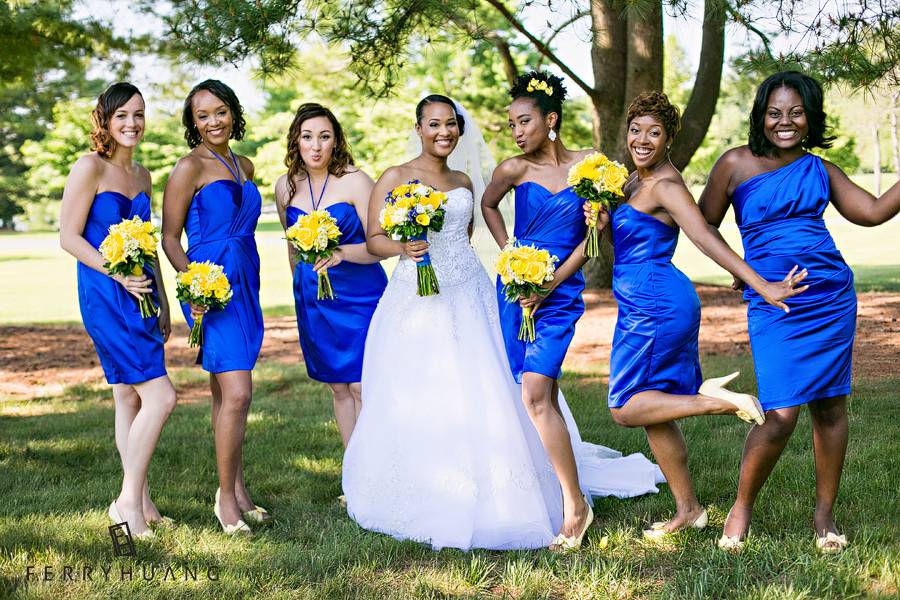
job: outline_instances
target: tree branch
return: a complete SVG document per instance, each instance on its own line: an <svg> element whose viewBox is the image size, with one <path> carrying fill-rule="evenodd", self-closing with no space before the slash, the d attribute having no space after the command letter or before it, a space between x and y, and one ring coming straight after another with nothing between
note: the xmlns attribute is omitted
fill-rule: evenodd
<svg viewBox="0 0 900 600"><path fill-rule="evenodd" d="M486 0L488 4L492 6L517 30L527 38L538 51L559 68L564 73L590 97L594 98L597 94L596 90L572 71L570 67L565 63L543 42L526 29L522 24L506 7L503 3L498 0Z"/></svg>
<svg viewBox="0 0 900 600"><path fill-rule="evenodd" d="M571 17L555 28L553 30L551 34L544 42L545 45L549 47L552 42L561 31L583 18L591 15L590 10L582 10ZM542 56L537 65L539 68L544 57Z"/></svg>
<svg viewBox="0 0 900 600"><path fill-rule="evenodd" d="M774 60L774 57L771 51L771 43L767 35L751 24L749 20L737 10L727 1L722 3L725 10L733 20L758 36L762 42L767 56L769 59Z"/></svg>

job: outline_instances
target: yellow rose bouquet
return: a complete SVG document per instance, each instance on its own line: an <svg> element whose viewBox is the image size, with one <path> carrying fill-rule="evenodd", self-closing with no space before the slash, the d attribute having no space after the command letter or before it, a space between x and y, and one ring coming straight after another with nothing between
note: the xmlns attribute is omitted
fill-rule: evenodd
<svg viewBox="0 0 900 600"><path fill-rule="evenodd" d="M404 242L411 240L426 240L428 230L439 232L443 227L447 195L417 180L412 180L405 184L396 187L385 197L385 205L379 216L380 225L389 236ZM427 252L417 264L417 296L428 296L438 294L440 288L429 256Z"/></svg>
<svg viewBox="0 0 900 600"><path fill-rule="evenodd" d="M233 294L230 284L222 266L209 261L189 263L187 270L178 274L176 280L176 294L179 301L193 304L206 306L211 309L223 309L231 299ZM203 316L199 315L195 320L190 332L189 341L190 347L201 346L203 342L202 327Z"/></svg>
<svg viewBox="0 0 900 600"><path fill-rule="evenodd" d="M330 257L339 245L341 232L334 217L325 210L315 210L307 214L300 216L295 223L286 230L286 238L296 250L304 262L314 265L319 259ZM335 298L331 282L326 269L318 272L317 300L327 299L331 300Z"/></svg>
<svg viewBox="0 0 900 600"><path fill-rule="evenodd" d="M602 153L595 151L570 168L568 175L568 184L572 186L577 195L590 203L593 210L598 211L602 205L606 209L612 208L624 195L622 189L628 178L628 171L622 164L611 160ZM591 258L599 256L599 232L597 228L597 222L596 218L589 225L584 252L584 256Z"/></svg>
<svg viewBox="0 0 900 600"><path fill-rule="evenodd" d="M158 230L152 223L143 221L140 217L136 216L131 219L124 219L119 223L110 226L108 234L99 247L99 251L105 260L104 266L110 274L129 275L143 275L145 265L152 265L157 257ZM142 319L157 315L158 309L149 294L143 294L139 303Z"/></svg>
<svg viewBox="0 0 900 600"><path fill-rule="evenodd" d="M502 283L506 301L512 303L536 293L544 295L549 292L542 284L554 280L555 264L559 259L544 249L540 249L532 245L518 245L514 239L507 244L498 257L496 267ZM536 339L532 307L522 308L522 321L517 339L532 342Z"/></svg>

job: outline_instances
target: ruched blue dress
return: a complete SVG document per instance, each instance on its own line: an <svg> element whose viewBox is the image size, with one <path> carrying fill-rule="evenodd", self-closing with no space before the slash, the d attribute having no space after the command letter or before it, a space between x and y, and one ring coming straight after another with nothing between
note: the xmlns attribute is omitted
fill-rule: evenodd
<svg viewBox="0 0 900 600"><path fill-rule="evenodd" d="M585 286L584 276L580 270L561 283L543 300L535 314L535 342L517 340L522 317L520 304L506 302L499 276L496 282L502 332L512 373L516 381L521 383L523 372L533 372L555 379L560 377L562 364L575 331L575 325L584 312L582 293ZM554 194L539 184L532 182L524 182L515 187L515 218L514 235L518 242L524 245L530 244L545 249L560 259L556 266L561 265L584 239L586 230L582 209L582 201L570 186Z"/></svg>
<svg viewBox="0 0 900 600"><path fill-rule="evenodd" d="M194 195L188 210L184 226L188 239L187 257L192 261L200 262L208 260L222 266L232 288L233 297L223 310L211 310L202 318L203 342L198 358L204 370L214 373L253 369L261 349L264 327L259 298L260 279L259 274L260 264L254 233L261 210L261 196L252 181L243 181L224 160L217 156L232 174L235 180L226 179L213 181L202 188ZM182 303L182 309L189 326L193 324L189 305Z"/></svg>
<svg viewBox="0 0 900 600"><path fill-rule="evenodd" d="M84 325L93 342L108 383L137 384L165 375L164 344L157 317L142 318L137 300L118 283L106 275L78 262L77 273L79 305ZM107 235L109 226L138 215L145 222L150 220L150 199L143 191L132 199L116 191L103 191L94 197L82 235L95 249L99 247ZM145 274L152 279L153 273L149 265L145 269ZM154 303L159 304L155 288L153 294Z"/></svg>
<svg viewBox="0 0 900 600"><path fill-rule="evenodd" d="M327 270L335 295L334 300L317 300L317 287L318 277L311 264L299 261L294 270L293 287L300 344L309 377L315 380L328 383L353 383L361 380L364 347L371 319L387 284L387 277L380 264L361 264L345 261ZM365 243L365 231L353 205L347 202L340 202L325 208L336 220L341 233L341 245ZM294 206L286 206L286 218L288 226L292 226L305 211Z"/></svg>
<svg viewBox="0 0 900 600"><path fill-rule="evenodd" d="M699 362L698 337L700 321L700 301L690 280L671 263L679 235L679 228L670 226L652 216L637 210L628 204L622 204L612 213L611 220L614 247L613 292L618 304L618 316L611 349L608 405L612 408L622 407L636 392L653 390L674 394L695 394L700 387L702 376Z"/></svg>
<svg viewBox="0 0 900 600"><path fill-rule="evenodd" d="M848 394L850 390L852 353L855 332L857 303L852 272L843 259L825 225L823 213L830 200L830 181L821 159L810 153L788 165L750 178L735 188L732 200L744 247L745 261L764 278L773 281L782 280L794 265L807 269L809 274L803 283L810 285L807 291L787 301L790 314L769 305L754 291L747 287L743 296L748 302L748 326L757 379L759 400L766 410L795 406L814 400Z"/></svg>

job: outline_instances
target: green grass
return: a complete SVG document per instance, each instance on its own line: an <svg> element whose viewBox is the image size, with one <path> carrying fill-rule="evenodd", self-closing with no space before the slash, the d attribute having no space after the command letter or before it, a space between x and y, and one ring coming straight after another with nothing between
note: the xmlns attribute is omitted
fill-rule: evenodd
<svg viewBox="0 0 900 600"><path fill-rule="evenodd" d="M658 546L640 541L641 527L672 512L672 498L664 485L660 494L629 500L602 499L597 504L598 525L588 533L587 547L575 556L556 556L543 551L499 552L436 551L362 530L339 509L341 447L325 386L307 380L301 366L265 364L259 366L245 449L248 481L257 501L272 510L277 522L250 540L230 539L219 532L211 509L216 480L207 405L180 405L166 426L152 464L150 478L157 504L180 525L152 545L138 544L138 557L113 559L104 510L120 484L120 468L113 444L113 413L106 385L72 387L62 397L0 402L0 489L4 490L0 526L0 598L326 598L791 598L897 598L900 585L900 510L895 495L900 474L893 434L900 411L896 402L897 377L857 382L851 406L851 439L836 519L853 543L843 555L825 558L815 553L810 523L814 497L814 473L808 416L804 413L796 432L759 500L751 540L742 556L725 555L714 546L735 491L738 463L746 426L733 417L699 418L683 422L699 497L711 509L711 527ZM606 387L599 383L598 372L568 373L562 384L585 438L630 452L648 450L642 431L614 426L605 407ZM113 567L113 582L59 582L63 565ZM142 566L171 565L179 579L186 564L199 572L197 582L142 581ZM704 367L710 372L751 371L749 357L706 357ZM17 587L29 565L54 567L57 581ZM203 384L199 369L174 372L177 386ZM121 568L134 570L136 581L116 581ZM219 568L218 581L204 580L208 565ZM751 392L752 378L743 377L738 383Z"/></svg>

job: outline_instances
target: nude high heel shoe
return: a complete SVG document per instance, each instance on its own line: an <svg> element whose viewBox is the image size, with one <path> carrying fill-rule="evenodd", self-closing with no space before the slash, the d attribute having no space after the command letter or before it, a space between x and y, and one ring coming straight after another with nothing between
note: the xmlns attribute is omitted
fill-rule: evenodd
<svg viewBox="0 0 900 600"><path fill-rule="evenodd" d="M750 394L738 393L727 390L724 386L737 377L741 372L735 372L722 377L708 379L703 382L698 391L699 394L723 400L733 405L738 409L735 414L744 421L761 425L765 422L764 410L756 397Z"/></svg>

